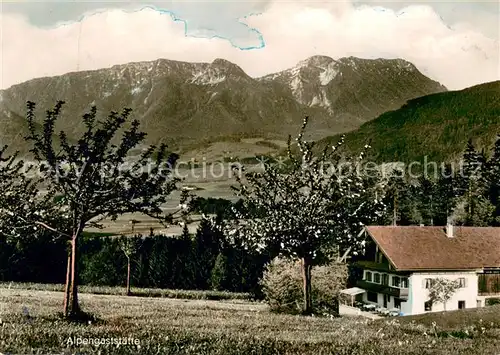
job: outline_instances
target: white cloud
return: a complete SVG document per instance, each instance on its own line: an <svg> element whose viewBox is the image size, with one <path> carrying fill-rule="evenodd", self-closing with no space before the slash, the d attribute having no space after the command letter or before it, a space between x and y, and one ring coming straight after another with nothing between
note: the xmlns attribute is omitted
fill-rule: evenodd
<svg viewBox="0 0 500 355"><path fill-rule="evenodd" d="M130 13L114 10L86 17L81 23L74 23L51 29L43 29L34 26L18 15L4 13L1 18L2 40L1 46L2 52L1 88L36 77L62 74L70 71L95 69L133 61L142 61L160 58L189 61L211 61L219 56L236 63L252 76L258 76L290 67L309 56L320 54L337 58L345 56L403 58L412 62L427 75L452 89L458 89L484 82L500 79L498 42L465 25L456 26L451 30L429 6L410 6L398 13L392 10L365 6L355 8L348 1L309 5L305 3L272 2L261 15L249 17L245 22L263 34L266 45L264 49L243 51L233 47L229 42L222 39L213 39L185 37L183 22L174 22L170 16L150 9Z"/></svg>

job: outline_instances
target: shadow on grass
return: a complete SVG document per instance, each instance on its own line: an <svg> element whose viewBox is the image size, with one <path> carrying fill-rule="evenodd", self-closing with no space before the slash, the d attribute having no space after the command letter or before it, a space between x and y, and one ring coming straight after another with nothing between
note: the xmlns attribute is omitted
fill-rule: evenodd
<svg viewBox="0 0 500 355"><path fill-rule="evenodd" d="M85 312L80 310L80 311L72 313L66 317L61 311L56 314L56 319L64 321L69 323L84 324L90 325L103 324L106 322L93 313ZM54 320L50 317L46 317L47 320Z"/></svg>

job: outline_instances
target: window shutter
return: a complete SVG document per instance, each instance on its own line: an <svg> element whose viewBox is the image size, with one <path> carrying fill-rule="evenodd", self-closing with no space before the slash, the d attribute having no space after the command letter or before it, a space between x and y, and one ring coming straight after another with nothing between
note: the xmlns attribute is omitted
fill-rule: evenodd
<svg viewBox="0 0 500 355"><path fill-rule="evenodd" d="M466 278L464 278L464 287L467 288L468 286L468 279Z"/></svg>
<svg viewBox="0 0 500 355"><path fill-rule="evenodd" d="M425 290L426 286L426 279L423 279L422 282L422 288L424 288Z"/></svg>

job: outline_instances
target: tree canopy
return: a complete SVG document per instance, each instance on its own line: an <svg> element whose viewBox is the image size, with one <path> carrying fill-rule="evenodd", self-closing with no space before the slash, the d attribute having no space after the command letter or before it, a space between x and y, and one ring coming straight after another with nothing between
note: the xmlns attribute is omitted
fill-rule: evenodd
<svg viewBox="0 0 500 355"><path fill-rule="evenodd" d="M34 144L31 152L40 167L40 172L51 193L59 195L59 205L66 213L71 243L71 252L68 258L68 267L65 309L65 315L75 314L79 312L77 296L77 275L76 262L79 237L84 229L90 226L99 227L102 220L107 219L113 220L124 213L140 213L148 215L166 223L172 220L173 214L165 215L160 207L177 187L178 178L172 174L178 155L166 153L166 145L146 147L138 156L132 154L134 148L142 147L146 134L139 130L139 121L130 119L131 109L126 108L120 113L113 111L102 121L97 120L97 107L92 107L82 118L86 130L77 141L70 141L64 131L55 134L55 124L61 114L64 102L59 100L54 108L46 111L46 116L43 122L41 134L36 130L35 103L27 102L27 117L30 135L26 138ZM53 138L58 136L58 142Z"/></svg>
<svg viewBox="0 0 500 355"><path fill-rule="evenodd" d="M364 224L372 222L383 215L385 206L377 194L377 173L371 172L371 176L360 171L361 163L365 153L353 158L337 154L337 148L344 143L342 138L334 147L325 147L319 157L313 154L314 143L305 141L303 135L308 122L306 117L296 141L300 152L298 157L292 153L290 136L288 142L290 166L284 168L266 161L261 172L247 173L242 177L237 176L238 186L234 189L243 202L243 211L253 211L253 213L240 213L235 225L229 223L235 234L244 240L246 244L256 248L276 248L281 256L302 260L304 285L304 312L311 313L311 267L315 264L320 264L339 256L339 252L360 247L362 243L359 234Z"/></svg>

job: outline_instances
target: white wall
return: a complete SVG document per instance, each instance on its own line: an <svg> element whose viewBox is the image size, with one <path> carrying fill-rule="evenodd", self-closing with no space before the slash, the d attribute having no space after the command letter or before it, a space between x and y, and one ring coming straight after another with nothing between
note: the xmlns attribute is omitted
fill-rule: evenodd
<svg viewBox="0 0 500 355"><path fill-rule="evenodd" d="M401 313L404 315L409 315L411 314L412 306L411 301L409 298L406 302L402 302L401 305Z"/></svg>
<svg viewBox="0 0 500 355"><path fill-rule="evenodd" d="M430 273L413 273L410 278L409 302L410 313L403 312L406 314L418 314L425 313L424 303L428 300L428 291L424 286L424 280L427 278L435 279L440 277L451 280L455 280L462 277L466 279L466 287L458 289L446 304L446 310L458 310L458 301L465 301L465 308L474 308L477 306L478 292L478 277L475 271L470 272L452 272ZM432 307L432 312L444 311L444 305L441 303L434 303Z"/></svg>
<svg viewBox="0 0 500 355"><path fill-rule="evenodd" d="M485 307L486 305L487 300L490 298L498 298L500 297L500 293L497 293L499 294L495 294L486 296L478 296L477 299L481 301L481 303L480 307Z"/></svg>

